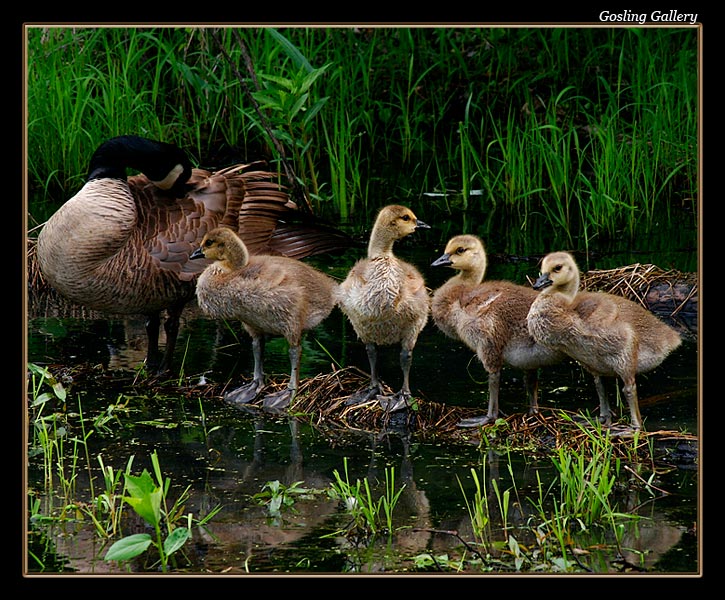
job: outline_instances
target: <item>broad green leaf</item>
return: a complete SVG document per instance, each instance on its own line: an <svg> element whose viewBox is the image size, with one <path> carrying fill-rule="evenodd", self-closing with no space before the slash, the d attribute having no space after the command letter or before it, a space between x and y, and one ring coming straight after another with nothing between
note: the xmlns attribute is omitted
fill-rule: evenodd
<svg viewBox="0 0 725 600"><path fill-rule="evenodd" d="M306 125L311 122L314 117L320 110L328 100L330 97L323 97L316 101L314 105L306 111L302 123Z"/></svg>
<svg viewBox="0 0 725 600"><path fill-rule="evenodd" d="M283 496L275 496L270 500L269 507L269 512L274 515L280 513L280 509L282 502Z"/></svg>
<svg viewBox="0 0 725 600"><path fill-rule="evenodd" d="M164 550L167 555L170 555L182 547L191 536L191 531L185 527L176 527L164 542Z"/></svg>
<svg viewBox="0 0 725 600"><path fill-rule="evenodd" d="M53 378L48 382L51 384L55 394L59 400L64 401L66 398L66 391L62 384L58 382Z"/></svg>
<svg viewBox="0 0 725 600"><path fill-rule="evenodd" d="M267 81L269 81L277 85L278 88L283 88L290 92L294 87L294 82L288 78L283 77L269 74L259 73L258 77Z"/></svg>
<svg viewBox="0 0 725 600"><path fill-rule="evenodd" d="M34 407L38 406L50 400L53 396L48 392L43 392L45 393L40 394L34 401L32 405Z"/></svg>
<svg viewBox="0 0 725 600"><path fill-rule="evenodd" d="M53 389L55 396L63 402L66 398L66 391L62 384L55 379L55 378L46 368L38 366L33 363L29 363L28 368L31 372L44 378Z"/></svg>
<svg viewBox="0 0 725 600"><path fill-rule="evenodd" d="M145 495L141 497L129 496L123 498L134 510L140 516L149 524L156 527L160 522L160 508L162 496L161 490L157 488L154 492Z"/></svg>
<svg viewBox="0 0 725 600"><path fill-rule="evenodd" d="M125 477L126 479L127 489L132 496L139 497L152 493L157 487L148 471L144 469L140 476L135 476L127 473Z"/></svg>
<svg viewBox="0 0 725 600"><path fill-rule="evenodd" d="M309 90L312 85L327 69L330 65L330 62L322 67L313 71L306 76L302 82L301 86L300 91L305 92Z"/></svg>
<svg viewBox="0 0 725 600"><path fill-rule="evenodd" d="M152 538L147 534L143 533L129 536L115 542L109 549L104 558L106 560L117 560L115 561L129 560L143 553L149 546L152 542Z"/></svg>
<svg viewBox="0 0 725 600"><path fill-rule="evenodd" d="M160 508L162 496L162 491L153 481L149 472L145 469L140 476L134 476L129 474L125 474L126 484L126 490L130 496L124 496L124 500L145 520L150 524L154 526L158 525L160 521Z"/></svg>

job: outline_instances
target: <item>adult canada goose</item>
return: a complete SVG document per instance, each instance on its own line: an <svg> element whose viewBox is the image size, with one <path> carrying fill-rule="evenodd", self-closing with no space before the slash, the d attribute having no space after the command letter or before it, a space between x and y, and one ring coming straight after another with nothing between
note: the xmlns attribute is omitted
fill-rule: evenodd
<svg viewBox="0 0 725 600"><path fill-rule="evenodd" d="M214 319L239 320L252 339L254 362L253 381L229 393L224 397L232 403L243 404L255 399L264 386L263 356L265 336L282 336L288 341L291 370L289 384L285 390L265 396L263 404L266 408L279 409L287 407L298 389L302 337L304 332L315 327L327 317L335 306L336 281L306 263L288 257L265 255L250 255L244 243L231 228L215 228L205 235L199 248L191 254L191 259L206 258L213 261L199 276L196 286L198 304L203 312Z"/></svg>
<svg viewBox="0 0 725 600"><path fill-rule="evenodd" d="M403 375L402 388L391 398L380 397L381 404L391 411L405 408L411 396L409 377L413 350L419 334L427 322L430 308L430 300L423 277L414 266L396 257L393 252L394 243L421 228L431 228L419 219L409 208L398 205L389 205L382 208L377 215L369 240L366 258L357 261L338 288L338 305L350 321L359 339L365 344L370 366L371 381L368 389L353 396L347 402L354 403L371 399L382 392L377 365L377 346L401 344L400 363Z"/></svg>
<svg viewBox="0 0 725 600"><path fill-rule="evenodd" d="M482 240L474 235L458 235L449 240L442 255L431 266L448 266L459 272L434 291L431 308L433 321L444 334L463 343L475 352L488 374L489 401L487 415L463 420L458 426L472 427L495 421L499 414L499 395L501 371L505 364L524 370L530 415L538 412L538 369L561 361L565 357L562 353L536 343L528 333L526 320L529 309L537 294L532 288L505 281L484 281L487 265L487 258Z"/></svg>
<svg viewBox="0 0 725 600"><path fill-rule="evenodd" d="M51 216L40 232L37 243L38 266L45 280L64 297L74 303L109 314L147 315L147 364L162 371L171 367L183 307L194 297L196 279L207 264L203 261L188 260L206 232L220 225L237 230L251 253L277 254L299 258L348 247L347 237L339 231L319 225L300 211L274 180L274 175L260 169L260 164L236 165L214 172L193 168L185 152L176 146L136 136L120 136L107 141L98 148L91 159L87 181L80 191ZM161 311L167 311L165 326L167 341L163 357L159 356L158 340ZM127 169L139 170L142 174L126 177Z"/></svg>
<svg viewBox="0 0 725 600"><path fill-rule="evenodd" d="M600 405L600 418L604 424L611 425L612 414L601 378L605 376L618 376L624 382L624 392L630 411L632 428L640 429L642 423L636 387L636 374L654 369L682 342L679 333L641 306L625 298L607 293L579 291L580 273L572 254L557 251L543 258L540 275L532 287L540 291L527 316L528 330L536 341L561 351L577 361L593 375Z"/></svg>

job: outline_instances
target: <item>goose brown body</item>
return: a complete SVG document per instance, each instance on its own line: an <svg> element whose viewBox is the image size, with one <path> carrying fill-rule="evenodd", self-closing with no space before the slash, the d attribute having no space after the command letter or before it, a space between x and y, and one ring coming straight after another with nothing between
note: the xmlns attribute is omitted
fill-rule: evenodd
<svg viewBox="0 0 725 600"><path fill-rule="evenodd" d="M472 235L459 235L450 239L442 255L431 266L449 266L459 272L434 291L431 308L433 321L440 330L450 338L461 341L477 355L488 375L489 401L487 415L461 421L462 426L482 425L495 420L499 414L499 393L501 372L505 364L525 370L530 414L538 413L538 369L560 362L566 356L558 351L536 343L528 332L526 319L531 305L537 295L533 289L506 281L484 281L487 264L485 249L481 239Z"/></svg>
<svg viewBox="0 0 725 600"><path fill-rule="evenodd" d="M50 217L39 234L37 246L38 265L45 280L64 297L74 303L109 314L139 314L148 316L148 361L155 365L158 361L158 332L161 311L166 311L167 347L159 366L162 370L170 367L182 310L194 296L196 280L206 265L205 261L191 261L190 256L207 232L222 224L236 230L246 242L251 253L277 254L300 258L345 247L344 235L328 228L296 222L300 212L285 192L259 164L237 165L215 172L192 168L184 152L176 147L134 136L122 136L108 141L97 150L91 161L88 180L81 190ZM126 177L126 168L141 170L142 174Z"/></svg>
<svg viewBox="0 0 725 600"><path fill-rule="evenodd" d="M298 260L281 256L251 255L238 235L229 228L217 228L205 235L198 251L192 254L192 258L204 257L213 261L201 274L196 285L197 300L200 308L208 316L215 319L239 320L252 339L255 362L254 380L249 384L227 394L227 400L238 403L245 403L254 399L264 386L263 359L264 339L269 336L283 336L289 344L291 374L288 389L274 396L266 396L264 402L266 407L278 409L287 406L293 398L299 383L299 364L303 333L320 324L334 308L337 282L313 267Z"/></svg>
<svg viewBox="0 0 725 600"><path fill-rule="evenodd" d="M380 383L377 368L377 346L401 344L400 362L403 373L403 384L392 405L386 398L382 400L390 410L402 408L410 397L409 374L412 358L412 353L420 333L428 321L430 308L430 299L423 277L415 266L395 256L393 249L394 243L421 228L430 228L427 224L419 220L409 208L398 205L387 205L379 211L369 238L367 256L355 263L338 289L338 305L349 320L359 339L365 344L370 364L371 374L370 388L363 394L351 401L358 401L371 398L380 393Z"/></svg>
<svg viewBox="0 0 725 600"><path fill-rule="evenodd" d="M580 291L580 272L572 255L564 251L548 254L542 261L541 274L533 286L540 291L527 316L528 330L537 342L562 351L578 362L593 375L600 404L600 419L607 424L611 423L611 410L600 377L615 376L622 380L630 411L632 428L639 429L642 424L636 385L636 374L649 371L659 366L670 353L681 344L679 333L641 306L625 298L607 293Z"/></svg>

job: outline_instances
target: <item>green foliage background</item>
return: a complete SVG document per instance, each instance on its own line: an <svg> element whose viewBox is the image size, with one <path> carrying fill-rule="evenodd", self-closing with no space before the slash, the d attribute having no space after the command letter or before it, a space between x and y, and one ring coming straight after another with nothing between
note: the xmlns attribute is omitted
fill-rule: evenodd
<svg viewBox="0 0 725 600"><path fill-rule="evenodd" d="M378 207L393 200L420 205L464 221L471 219L531 235L543 224L565 243L636 236L648 231L686 226L695 246L698 192L698 67L700 42L697 28L611 27L294 27L27 27L27 155L30 227L43 221L83 183L90 154L107 137L133 132L185 146L197 165L216 169L236 161L264 158L276 165L295 198L340 224L366 222Z"/></svg>

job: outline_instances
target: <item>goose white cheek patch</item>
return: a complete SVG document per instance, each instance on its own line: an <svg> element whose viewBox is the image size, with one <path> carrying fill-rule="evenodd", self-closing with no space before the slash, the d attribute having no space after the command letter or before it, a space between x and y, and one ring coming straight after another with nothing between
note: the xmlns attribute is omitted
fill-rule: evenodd
<svg viewBox="0 0 725 600"><path fill-rule="evenodd" d="M178 179L183 172L183 167L181 164L177 164L169 173L163 180L157 181L152 181L156 186L162 189L167 190L171 188Z"/></svg>

